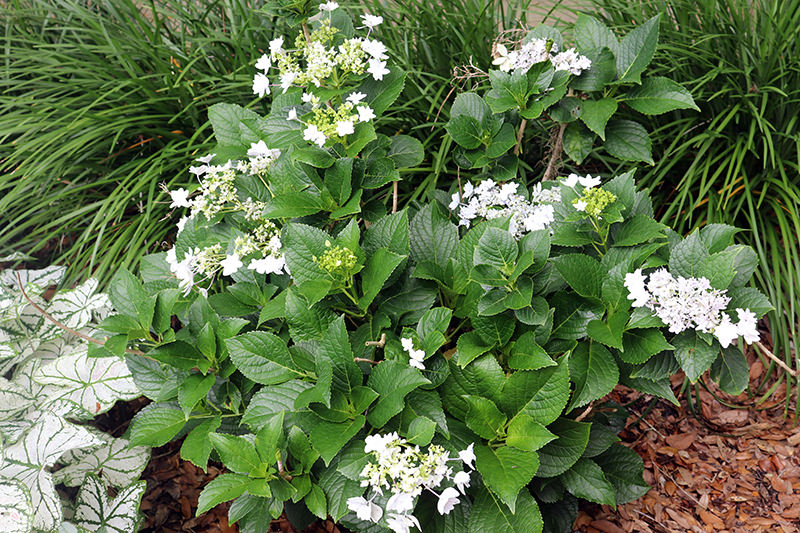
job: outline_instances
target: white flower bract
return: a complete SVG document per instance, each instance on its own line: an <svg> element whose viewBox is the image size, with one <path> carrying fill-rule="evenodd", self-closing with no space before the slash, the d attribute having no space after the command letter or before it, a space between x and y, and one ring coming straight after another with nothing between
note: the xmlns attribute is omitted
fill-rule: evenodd
<svg viewBox="0 0 800 533"><path fill-rule="evenodd" d="M180 208L178 207L186 208L191 206L190 202L188 201L189 191L183 188L178 189L169 192L172 202L171 200L170 208Z"/></svg>

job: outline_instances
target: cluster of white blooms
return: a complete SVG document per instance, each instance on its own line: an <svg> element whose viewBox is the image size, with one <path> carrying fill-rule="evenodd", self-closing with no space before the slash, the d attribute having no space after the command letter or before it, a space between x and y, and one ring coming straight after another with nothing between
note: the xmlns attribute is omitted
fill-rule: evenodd
<svg viewBox="0 0 800 533"><path fill-rule="evenodd" d="M401 342L403 349L409 354L409 365L422 370L426 369L423 363L425 356L425 351L418 349L414 349L413 344L413 340L410 338L402 338Z"/></svg>
<svg viewBox="0 0 800 533"><path fill-rule="evenodd" d="M295 49L285 50L283 36L269 42L270 53L262 56L255 65L261 71L253 78L253 92L260 97L270 93L269 69L276 68L283 93L291 86L304 87L303 101L313 105L308 117L301 121L295 108L291 110L288 119L303 122L306 126L303 139L322 147L329 138L342 138L354 133L354 126L360 122L368 122L376 117L369 105L358 105L366 95L355 92L337 106L329 101L320 107L320 100L309 87L341 89L349 82L359 82L366 72L379 82L391 71L387 68L387 48L382 42L370 38L371 31L383 21L382 17L366 14L362 16L363 27L369 29L366 37L355 37L346 39L338 45L334 45L339 30L331 25L330 13L340 6L335 2L328 2L320 5L320 15L313 18L320 22L320 26L309 34L300 33L295 41ZM328 18L321 15L328 12Z"/></svg>
<svg viewBox="0 0 800 533"><path fill-rule="evenodd" d="M235 185L236 176L240 174L255 175L262 178L276 159L280 156L280 150L269 149L263 140L252 144L247 153L249 160L229 161L222 165L210 165L215 153L197 159L200 165L191 167L189 171L200 180L199 193L190 198L191 193L183 188L169 191L172 208L190 208L190 214L181 218L177 225L178 233L182 232L186 223L202 215L209 221L214 215L237 212L254 225L250 232L235 239L233 253L225 255L220 244L190 250L179 261L174 245L167 253L166 259L171 271L178 279L186 295L196 285L195 276L210 280L218 273L228 277L244 266L243 258L250 259L247 268L262 274L288 272L281 249L280 232L276 225L262 216L267 203L249 198L242 200Z"/></svg>
<svg viewBox="0 0 800 533"><path fill-rule="evenodd" d="M641 269L627 274L624 283L629 292L628 299L633 300L632 307L647 307L668 326L671 333L678 333L691 328L701 332L713 334L724 348L728 346L741 335L748 344L759 340L756 317L749 309L736 308L739 320L737 324L732 323L729 315L724 311L730 300L725 291L712 288L708 279L704 277L694 278L674 277L664 268L652 272L649 276L643 275Z"/></svg>
<svg viewBox="0 0 800 533"><path fill-rule="evenodd" d="M547 228L554 220L554 209L552 204L560 201L560 191L556 189L542 189L541 184L536 184L531 192L530 200L516 193L520 184L514 183L498 184L488 178L475 187L468 181L464 187L463 193L453 193L449 208L457 213L460 225L469 226L475 218L492 219L510 216L509 231L518 239L528 232Z"/></svg>
<svg viewBox="0 0 800 533"><path fill-rule="evenodd" d="M449 453L440 446L431 444L426 452L399 437L397 433L370 435L365 440L365 453L371 453L377 462L369 462L361 472L361 486L372 488L372 498L356 497L347 499L348 507L362 520L369 520L376 523L383 517L385 511L374 502L375 497L386 489L392 493L386 504L386 525L396 533L408 533L412 525L420 529L419 521L413 516L414 501L424 490L433 493L438 499L437 508L440 514L448 514L459 502L459 494L465 494L465 489L470 486L470 473L464 470L455 473L447 463L451 461L461 461L473 470L475 457L472 444L458 454L458 458L450 458ZM445 480L453 484L438 493L434 490L440 487Z"/></svg>
<svg viewBox="0 0 800 533"><path fill-rule="evenodd" d="M355 133L355 124L368 122L376 117L373 109L365 103L361 104L367 94L359 92L350 93L346 98L337 108L320 106L320 99L312 93L307 92L302 95L303 102L311 104L311 112L306 120L299 118L296 108L292 108L288 114L287 120L300 122L306 125L303 135L303 139L322 147L329 138L343 139L348 135Z"/></svg>
<svg viewBox="0 0 800 533"><path fill-rule="evenodd" d="M591 61L585 56L578 54L574 47L558 54L558 44L540 38L536 38L523 44L518 50L510 51L502 44L498 44L496 48L496 57L493 62L501 71L507 72L518 69L526 72L534 65L549 59L556 71L567 71L576 76L591 67Z"/></svg>

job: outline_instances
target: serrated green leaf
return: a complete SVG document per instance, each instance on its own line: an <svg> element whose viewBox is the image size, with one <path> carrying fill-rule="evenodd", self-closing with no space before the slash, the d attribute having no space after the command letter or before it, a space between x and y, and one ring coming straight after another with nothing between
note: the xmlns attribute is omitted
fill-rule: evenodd
<svg viewBox="0 0 800 533"><path fill-rule="evenodd" d="M582 296L598 298L601 296L602 284L606 273L600 263L595 259L583 254L565 254L552 259L558 272L570 287Z"/></svg>
<svg viewBox="0 0 800 533"><path fill-rule="evenodd" d="M245 474L249 474L257 471L261 463L261 461L252 442L240 436L222 434L220 433L210 433L209 438L211 444L219 455L226 468L236 473Z"/></svg>
<svg viewBox="0 0 800 533"><path fill-rule="evenodd" d="M388 250L388 248L380 248L370 255L364 269L361 273L362 283L362 296L359 300L359 306L363 311L369 306L380 291L384 284L389 278L398 266L406 259L407 255L398 255Z"/></svg>
<svg viewBox="0 0 800 533"><path fill-rule="evenodd" d="M759 318L774 308L766 296L765 296L757 289L750 287L737 287L729 290L727 294L731 299L728 305L729 308L734 309L738 308L749 309Z"/></svg>
<svg viewBox="0 0 800 533"><path fill-rule="evenodd" d="M605 47L613 50L617 44L617 40L613 32L601 22L595 18L585 14L580 13L576 21L573 30L574 38L579 51L583 54L587 54L593 51L599 50Z"/></svg>
<svg viewBox="0 0 800 533"><path fill-rule="evenodd" d="M192 374L184 380L179 389L178 394L178 402L181 408L187 416L191 413L195 405L200 401L205 398L213 385L216 377L212 374L205 376L201 374Z"/></svg>
<svg viewBox="0 0 800 533"><path fill-rule="evenodd" d="M484 446L477 446L474 451L476 458L476 468L480 473L487 487L514 513L518 494L523 487L529 483L538 470L539 462L536 452L524 451L505 446L494 449Z"/></svg>
<svg viewBox="0 0 800 533"><path fill-rule="evenodd" d="M479 492L472 506L469 516L469 533L484 533L494 531L508 533L541 533L543 526L542 515L536 502L527 490L523 488L516 497L516 508L512 512L490 492L484 489Z"/></svg>
<svg viewBox="0 0 800 533"><path fill-rule="evenodd" d="M305 376L294 361L285 341L270 333L262 331L253 331L225 340L231 360L239 371L246 377L258 383L272 385Z"/></svg>
<svg viewBox="0 0 800 533"><path fill-rule="evenodd" d="M146 353L148 357L182 370L191 370L196 368L203 372L207 371L211 367L209 362L194 346L184 341L179 340L161 345Z"/></svg>
<svg viewBox="0 0 800 533"><path fill-rule="evenodd" d="M590 99L582 101L582 112L579 119L593 132L597 134L605 142L605 128L608 121L616 111L618 106L617 102L612 98L603 98L598 100L592 100Z"/></svg>
<svg viewBox="0 0 800 533"><path fill-rule="evenodd" d="M649 64L655 52L658 39L658 26L660 18L659 14L630 31L615 48L617 75L619 82L628 82L639 83L641 74Z"/></svg>
<svg viewBox="0 0 800 533"><path fill-rule="evenodd" d="M666 226L645 215L636 215L622 223L614 234L614 246L632 246L647 242L652 239L663 237Z"/></svg>
<svg viewBox="0 0 800 533"><path fill-rule="evenodd" d="M644 79L641 85L631 89L625 97L625 103L637 111L647 115L659 115L677 109L692 109L699 111L690 93L683 87L671 79L659 76Z"/></svg>
<svg viewBox="0 0 800 533"><path fill-rule="evenodd" d="M221 418L219 414L212 418L204 421L189 432L183 442L180 449L180 455L182 459L190 461L205 471L212 449L212 445L209 436L215 432L219 427L221 423Z"/></svg>
<svg viewBox="0 0 800 533"><path fill-rule="evenodd" d="M616 501L614 488L606 478L601 468L593 460L586 458L581 458L573 467L562 475L560 479L566 489L576 497L581 498L597 503L608 505L616 508Z"/></svg>
<svg viewBox="0 0 800 533"><path fill-rule="evenodd" d="M161 446L167 443L179 432L186 422L183 412L168 404L151 404L135 415L131 423L130 434L130 441L132 446L143 445L155 447Z"/></svg>
<svg viewBox="0 0 800 533"><path fill-rule="evenodd" d="M571 352L569 359L569 369L570 379L575 385L575 390L573 394L569 409L580 407L600 398L609 393L617 385L619 378L619 371L613 356L605 347L598 343L584 343L579 344L576 349Z"/></svg>
<svg viewBox="0 0 800 533"><path fill-rule="evenodd" d="M402 411L404 404L404 399L407 394L418 387L430 383L418 370L402 363L392 360L384 360L373 368L368 380L367 385L380 395L378 401L368 413L368 420L373 427L379 428L386 424L391 417Z"/></svg>
<svg viewBox="0 0 800 533"><path fill-rule="evenodd" d="M506 423L507 418L490 399L477 396L465 396L464 398L469 406L466 416L465 422L470 429L480 436L488 440L495 438Z"/></svg>
<svg viewBox="0 0 800 533"><path fill-rule="evenodd" d="M433 421L426 417L421 416L414 419L411 423L405 435L409 443L419 446L425 446L429 445L434 435L437 424Z"/></svg>
<svg viewBox="0 0 800 533"><path fill-rule="evenodd" d="M689 330L676 335L672 340L675 350L674 354L681 367L691 382L696 382L699 378L711 365L720 353L720 348L718 344L714 343L710 345L700 338L694 330Z"/></svg>
<svg viewBox="0 0 800 533"><path fill-rule="evenodd" d="M619 311L607 317L606 321L596 320L590 321L587 326L587 333L590 338L601 343L619 350L623 350L623 332L628 319L627 313L623 311Z"/></svg>
<svg viewBox="0 0 800 533"><path fill-rule="evenodd" d="M208 483L200 494L198 499L197 516L209 510L219 504L236 498L240 496L246 491L252 480L248 477L244 475L232 473L224 473L215 478Z"/></svg>
<svg viewBox="0 0 800 533"><path fill-rule="evenodd" d="M560 358L557 366L534 371L518 371L507 378L500 397L498 403L505 413L512 418L521 413L530 416L534 421L547 425L556 420L567 403L570 394L568 361L569 357L565 355Z"/></svg>
<svg viewBox="0 0 800 533"><path fill-rule="evenodd" d="M565 418L560 418L547 428L559 438L552 441L539 450L540 466L537 477L551 478L561 474L573 466L582 455L587 446L589 437L591 424L580 422Z"/></svg>
<svg viewBox="0 0 800 533"><path fill-rule="evenodd" d="M424 158L424 150L422 144L416 139L409 135L396 135L391 137L391 142L386 157L393 161L397 169L402 169L414 167L420 164Z"/></svg>
<svg viewBox="0 0 800 533"><path fill-rule="evenodd" d="M694 231L687 237L673 247L670 254L669 265L669 270L671 274L675 276L692 277L700 277L703 265L709 255L704 243L701 240L699 231Z"/></svg>
<svg viewBox="0 0 800 533"><path fill-rule="evenodd" d="M528 415L522 414L515 417L508 426L506 442L507 445L521 450L530 451L536 451L558 437L552 433L543 425L535 421Z"/></svg>
<svg viewBox="0 0 800 533"><path fill-rule="evenodd" d="M570 158L578 164L581 164L591 152L594 142L594 134L588 130L578 122L570 122L564 130L562 141L562 145L565 152Z"/></svg>
<svg viewBox="0 0 800 533"><path fill-rule="evenodd" d="M651 140L647 131L641 124L628 120L615 119L609 121L606 127L606 139L604 145L606 151L613 156L626 161L642 161L654 165L652 155Z"/></svg>
<svg viewBox="0 0 800 533"><path fill-rule="evenodd" d="M614 486L616 504L621 505L642 497L651 489L643 479L643 462L641 457L634 451L621 444L614 444L605 452L593 460L603 469L604 477Z"/></svg>
<svg viewBox="0 0 800 533"><path fill-rule="evenodd" d="M646 362L649 358L658 353L665 350L670 350L674 347L667 342L660 330L653 328L629 330L623 334L623 345L624 349L620 354L620 358L627 363L638 364Z"/></svg>

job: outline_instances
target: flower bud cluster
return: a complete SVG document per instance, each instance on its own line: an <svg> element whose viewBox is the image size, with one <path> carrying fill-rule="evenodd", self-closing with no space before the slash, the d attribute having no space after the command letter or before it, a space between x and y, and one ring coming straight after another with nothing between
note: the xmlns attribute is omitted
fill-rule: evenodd
<svg viewBox="0 0 800 533"><path fill-rule="evenodd" d="M736 308L739 320L738 324L733 324L728 313L724 312L730 301L724 290L713 289L706 277L694 278L674 277L664 268L652 272L649 276L642 274L642 268L627 274L624 283L629 292L628 299L633 300L632 307L647 307L668 326L671 333L679 333L687 329L693 329L705 333L713 334L719 341L723 348L728 346L741 335L748 344L759 340L755 314L748 309Z"/></svg>
<svg viewBox="0 0 800 533"><path fill-rule="evenodd" d="M323 270L333 277L341 279L345 279L349 277L353 274L353 270L357 262L357 256L349 249L338 245L332 246L330 241L326 241L326 251L319 257L313 255L312 260Z"/></svg>
<svg viewBox="0 0 800 533"><path fill-rule="evenodd" d="M468 226L477 218L482 218L487 220L510 216L509 231L518 239L528 232L547 228L554 220L554 209L552 204L561 201L559 189L542 189L541 184L536 184L532 191L530 200L516 193L520 184L513 183L499 184L488 178L475 187L467 181L463 193L453 193L449 208L457 213L460 225Z"/></svg>
<svg viewBox="0 0 800 533"><path fill-rule="evenodd" d="M496 57L493 62L501 71L508 72L519 69L526 73L533 65L549 60L552 64L556 71L567 71L576 76L591 67L591 61L585 56L579 55L576 49L572 48L558 54L558 45L550 40L539 38L535 38L523 44L516 50L510 51L502 44L496 45Z"/></svg>
<svg viewBox="0 0 800 533"><path fill-rule="evenodd" d="M592 177L591 175L579 176L571 173L568 177L561 180L562 184L574 189L577 185L581 185L583 189L580 197L576 198L572 202L573 207L578 211L584 212L588 215L599 220L604 209L615 202L617 198L614 194L599 187L601 181L601 177Z"/></svg>
<svg viewBox="0 0 800 533"><path fill-rule="evenodd" d="M308 34L300 33L295 40L294 49L288 50L283 49L284 40L281 36L270 42L270 53L262 56L255 66L262 71L256 74L253 81L253 92L261 97L270 93L269 69L276 68L283 93L291 86L303 87L306 91L303 95L303 101L313 105L309 114L300 119L296 108L291 110L288 119L299 121L306 125L303 135L304 139L321 147L330 139L343 140L349 135L355 133L355 125L361 122L368 122L376 116L368 105L358 105L366 95L354 92L344 101L328 101L321 106L320 98L313 94L311 87L341 90L350 84L354 86L368 73L378 82L391 71L386 67L386 46L378 40L368 38L372 29L382 22L382 18L370 15L362 15L364 27L368 28L368 36L345 39L336 46L339 30L331 25L331 17L322 15L338 9L337 2L329 2L320 5L319 27Z"/></svg>
<svg viewBox="0 0 800 533"><path fill-rule="evenodd" d="M386 505L386 525L395 533L408 533L412 525L420 529L419 523L412 513L415 504L414 499L424 491L432 492L438 499L437 508L440 514L448 514L460 502L459 497L470 484L470 473L464 470L454 473L448 462L461 461L472 469L475 457L472 444L460 453L458 458L450 458L449 453L439 445L432 445L425 451L401 438L396 432L384 435L376 434L365 438L365 453L371 453L375 462L369 462L360 473L362 487L370 487L373 491L370 499L355 497L347 500L348 507L361 519L378 523L384 514L384 509L374 503L375 497L388 489L392 494ZM450 485L438 493L433 489L440 488L445 481Z"/></svg>

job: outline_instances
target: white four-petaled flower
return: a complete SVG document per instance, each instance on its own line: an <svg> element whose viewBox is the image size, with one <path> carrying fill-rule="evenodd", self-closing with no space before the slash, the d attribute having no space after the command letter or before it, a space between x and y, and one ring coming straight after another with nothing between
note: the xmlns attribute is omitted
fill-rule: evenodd
<svg viewBox="0 0 800 533"><path fill-rule="evenodd" d="M373 110L370 106L366 105L361 105L356 108L359 118L359 122L368 122L375 118L376 116Z"/></svg>
<svg viewBox="0 0 800 533"><path fill-rule="evenodd" d="M186 208L191 206L188 199L190 192L182 188L177 189L169 192L172 201L170 205L170 208L182 207Z"/></svg>
<svg viewBox="0 0 800 533"><path fill-rule="evenodd" d="M437 505L437 509L440 514L449 514L459 502L459 493L454 487L445 488L440 495Z"/></svg>
<svg viewBox="0 0 800 533"><path fill-rule="evenodd" d="M361 520L367 521L368 520L377 523L383 515L382 509L371 501L361 497L348 498L347 503L348 507L351 511L355 512L357 517Z"/></svg>
<svg viewBox="0 0 800 533"><path fill-rule="evenodd" d="M380 16L376 16L369 14L362 14L361 17L363 24L370 29L372 29L379 25L383 22L383 18Z"/></svg>
<svg viewBox="0 0 800 533"><path fill-rule="evenodd" d="M337 121L337 134L341 137L355 133L354 132L354 125L352 120L348 120L344 121Z"/></svg>
<svg viewBox="0 0 800 533"><path fill-rule="evenodd" d="M257 73L254 77L253 82L253 93L261 97L270 94L270 83L269 79L266 75L261 73Z"/></svg>
<svg viewBox="0 0 800 533"><path fill-rule="evenodd" d="M308 141L318 145L318 146L323 147L327 139L325 135L318 129L316 125L311 124L306 127L303 133L303 138Z"/></svg>
<svg viewBox="0 0 800 533"><path fill-rule="evenodd" d="M238 271L243 265L243 264L240 258L237 254L230 254L232 255L227 255L225 259L220 262L220 266L223 268L222 275L226 276L230 276Z"/></svg>
<svg viewBox="0 0 800 533"><path fill-rule="evenodd" d="M473 462L475 461L476 457L473 451L474 447L474 443L471 443L466 449L459 452L459 458L466 464L471 468L473 468Z"/></svg>
<svg viewBox="0 0 800 533"><path fill-rule="evenodd" d="M267 54L263 54L256 63L255 66L257 69L262 70L266 73L270 69L272 64L270 56Z"/></svg>
<svg viewBox="0 0 800 533"><path fill-rule="evenodd" d="M334 1L329 1L319 6L320 11L324 11L331 12L335 10L339 7L338 3Z"/></svg>
<svg viewBox="0 0 800 533"><path fill-rule="evenodd" d="M374 58L369 60L368 65L367 72L371 74L376 81L381 81L385 75L390 73L390 70L386 66L386 61L382 61L378 59Z"/></svg>

